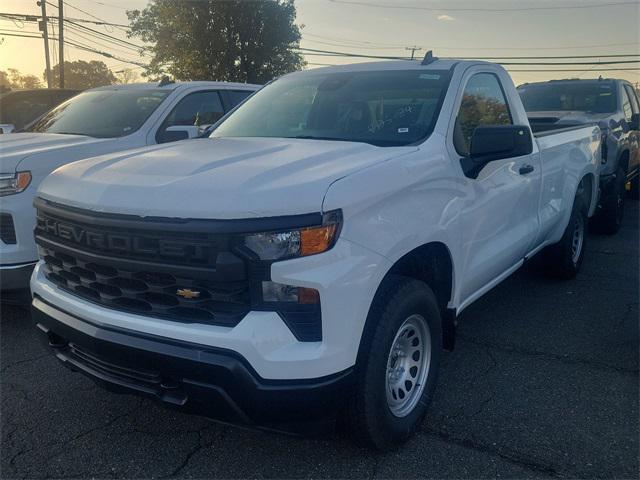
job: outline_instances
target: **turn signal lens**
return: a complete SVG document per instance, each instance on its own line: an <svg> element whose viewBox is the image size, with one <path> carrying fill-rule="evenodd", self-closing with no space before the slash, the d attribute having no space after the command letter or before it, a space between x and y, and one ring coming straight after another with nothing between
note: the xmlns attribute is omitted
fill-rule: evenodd
<svg viewBox="0 0 640 480"><path fill-rule="evenodd" d="M0 174L0 196L5 196L19 193L25 190L30 184L32 177L30 171L24 171L13 174Z"/></svg>
<svg viewBox="0 0 640 480"><path fill-rule="evenodd" d="M337 227L336 223L318 227L306 229L301 231L301 236L300 255L303 256L311 255L324 252L330 248L333 243Z"/></svg>

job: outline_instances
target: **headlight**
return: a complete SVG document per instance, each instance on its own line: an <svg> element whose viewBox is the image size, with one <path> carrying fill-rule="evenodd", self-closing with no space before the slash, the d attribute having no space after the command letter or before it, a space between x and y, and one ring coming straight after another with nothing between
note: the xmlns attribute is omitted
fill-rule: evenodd
<svg viewBox="0 0 640 480"><path fill-rule="evenodd" d="M14 174L0 174L0 196L5 196L19 193L25 190L29 185L32 179L30 171L24 171L22 172L18 172Z"/></svg>
<svg viewBox="0 0 640 480"><path fill-rule="evenodd" d="M261 260L272 261L318 254L326 251L333 247L338 236L341 224L341 211L334 211L323 215L323 224L319 226L276 232L268 232L248 235L244 239L244 245L259 256Z"/></svg>

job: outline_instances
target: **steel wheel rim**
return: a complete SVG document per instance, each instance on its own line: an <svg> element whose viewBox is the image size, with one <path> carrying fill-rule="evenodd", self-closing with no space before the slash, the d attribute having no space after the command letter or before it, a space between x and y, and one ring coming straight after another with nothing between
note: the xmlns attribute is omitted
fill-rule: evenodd
<svg viewBox="0 0 640 480"><path fill-rule="evenodd" d="M431 337L427 321L422 315L414 314L405 320L397 332L388 355L387 366L385 374L385 384L387 403L392 414L397 417L405 417L412 412L421 399L429 372L431 353Z"/></svg>
<svg viewBox="0 0 640 480"><path fill-rule="evenodd" d="M584 241L584 221L582 216L578 216L575 223L574 228L572 239L572 244L571 248L572 254L572 260L574 264L577 264L581 254Z"/></svg>

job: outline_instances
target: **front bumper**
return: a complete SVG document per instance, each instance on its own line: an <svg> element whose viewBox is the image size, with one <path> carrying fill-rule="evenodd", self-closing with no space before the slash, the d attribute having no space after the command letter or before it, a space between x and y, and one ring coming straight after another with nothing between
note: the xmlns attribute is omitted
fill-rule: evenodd
<svg viewBox="0 0 640 480"><path fill-rule="evenodd" d="M268 380L261 378L242 356L232 351L168 339L114 327L100 326L63 311L35 296L32 305L32 318L59 360L70 369L83 373L108 390L124 393L131 393L152 397L171 407L231 423L298 433L323 430L334 423L336 412L350 394L352 386L353 370L349 369L327 377L297 380Z"/></svg>

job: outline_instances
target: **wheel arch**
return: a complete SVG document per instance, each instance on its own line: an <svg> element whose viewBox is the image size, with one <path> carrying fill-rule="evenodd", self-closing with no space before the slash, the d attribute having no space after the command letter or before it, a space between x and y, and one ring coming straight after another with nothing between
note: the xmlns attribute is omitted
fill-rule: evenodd
<svg viewBox="0 0 640 480"><path fill-rule="evenodd" d="M456 315L455 310L448 307L454 291L454 269L453 258L449 249L442 241L433 241L421 245L408 252L395 261L385 274L377 289L370 306L360 343L358 354L359 359L367 336L374 326L374 321L370 314L377 298L388 285L392 278L396 276L411 278L424 282L431 288L436 297L441 316L442 325L443 347L447 350L453 350L455 343L455 331Z"/></svg>

